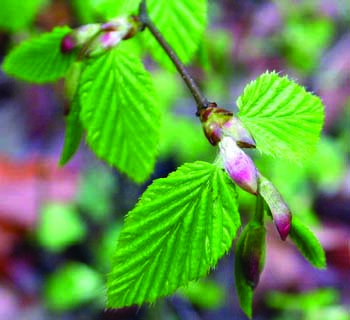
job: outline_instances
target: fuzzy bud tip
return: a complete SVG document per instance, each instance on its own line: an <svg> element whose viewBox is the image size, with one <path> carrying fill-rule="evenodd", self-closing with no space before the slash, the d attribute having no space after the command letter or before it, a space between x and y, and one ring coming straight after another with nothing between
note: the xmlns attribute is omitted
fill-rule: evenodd
<svg viewBox="0 0 350 320"><path fill-rule="evenodd" d="M76 42L74 38L73 38L71 34L67 34L62 40L60 45L60 49L62 53L68 53L72 51L76 46Z"/></svg>
<svg viewBox="0 0 350 320"><path fill-rule="evenodd" d="M290 213L291 212L287 212L282 215L279 215L274 218L275 225L280 236L283 241L285 241L289 234L291 228L292 216Z"/></svg>

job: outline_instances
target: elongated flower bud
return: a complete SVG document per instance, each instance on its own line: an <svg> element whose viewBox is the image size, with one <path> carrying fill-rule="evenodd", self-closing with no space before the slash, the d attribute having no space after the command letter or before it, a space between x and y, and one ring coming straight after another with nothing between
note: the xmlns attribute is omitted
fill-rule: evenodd
<svg viewBox="0 0 350 320"><path fill-rule="evenodd" d="M268 205L271 211L272 216L276 227L282 240L286 239L290 231L292 220L292 216L289 208L284 200L273 184L267 179L259 173L259 192L264 199Z"/></svg>
<svg viewBox="0 0 350 320"><path fill-rule="evenodd" d="M223 125L232 117L232 112L221 108L218 108L215 103L211 103L211 105L200 113L200 117L205 135L210 143L215 146L220 142L223 136L223 129L222 131Z"/></svg>
<svg viewBox="0 0 350 320"><path fill-rule="evenodd" d="M90 41L89 45L84 48L83 55L90 57L99 55L112 48L115 47L123 40L131 38L136 33L138 29L138 24L133 18L121 17L101 25L101 31L99 35L95 37Z"/></svg>
<svg viewBox="0 0 350 320"><path fill-rule="evenodd" d="M225 136L229 136L235 140L238 146L242 148L255 148L255 142L249 131L245 128L243 124L238 118L234 116L232 112L222 108L218 108L215 103L211 103L208 108L205 109L200 112L200 117L203 127L204 132L207 138L212 145L217 145L221 140Z"/></svg>
<svg viewBox="0 0 350 320"><path fill-rule="evenodd" d="M231 119L224 123L223 128L223 134L226 135L231 136L236 142L239 147L244 148L255 148L256 146L255 141L251 134L250 133L244 126L242 122L236 117L232 115Z"/></svg>
<svg viewBox="0 0 350 320"><path fill-rule="evenodd" d="M219 143L220 153L223 163L224 167L226 171L236 184L248 192L253 194L257 194L257 170L253 162L249 156L241 149L237 145L235 141L232 137L225 136Z"/></svg>
<svg viewBox="0 0 350 320"><path fill-rule="evenodd" d="M84 51L84 55L87 56L91 57L96 56L114 47L120 43L123 38L125 34L124 32L114 31L109 31L111 32L106 32L102 33L95 39L90 44Z"/></svg>
<svg viewBox="0 0 350 320"><path fill-rule="evenodd" d="M63 53L67 53L77 48L79 48L90 41L90 39L94 37L97 33L101 31L101 25L99 24L89 24L82 26L73 30L64 37L63 38L61 42L61 52Z"/></svg>
<svg viewBox="0 0 350 320"><path fill-rule="evenodd" d="M62 53L66 53L70 52L76 48L77 44L76 45L76 41L74 38L71 34L68 34L62 39L60 47Z"/></svg>
<svg viewBox="0 0 350 320"><path fill-rule="evenodd" d="M257 286L264 265L265 259L265 245L266 230L264 226L252 222L247 225L243 231L239 239L240 245L239 255L236 257L241 265L242 271L246 280L253 289Z"/></svg>

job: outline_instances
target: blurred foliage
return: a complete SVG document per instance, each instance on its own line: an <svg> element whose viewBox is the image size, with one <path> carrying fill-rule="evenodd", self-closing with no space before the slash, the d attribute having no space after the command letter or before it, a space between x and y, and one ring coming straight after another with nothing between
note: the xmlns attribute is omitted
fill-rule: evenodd
<svg viewBox="0 0 350 320"><path fill-rule="evenodd" d="M335 27L331 18L321 14L317 9L316 1L301 1L298 6L291 6L289 1L282 1L275 1L284 19L284 24L280 33L275 38L276 44L282 51L290 65L302 73L307 74L314 70L319 64L323 52L330 44L333 38L335 31Z"/></svg>
<svg viewBox="0 0 350 320"><path fill-rule="evenodd" d="M157 84L156 89L159 97L158 102L162 110L162 120L161 135L159 149L160 156L165 159L170 158L174 158L177 164L194 161L199 159L204 160L213 159L215 150L208 143L202 132L201 125L194 115L188 116L189 103L194 106L193 100L182 100L183 107L179 108L175 108L177 101L186 94L185 88L176 74L166 71L157 70L153 75L153 79Z"/></svg>
<svg viewBox="0 0 350 320"><path fill-rule="evenodd" d="M109 217L113 214L112 194L117 192L118 188L116 181L111 171L103 166L94 166L84 171L80 178L78 188L78 192L76 200L76 203L83 212L96 222L101 222Z"/></svg>
<svg viewBox="0 0 350 320"><path fill-rule="evenodd" d="M48 250L55 252L59 252L71 245L83 240L86 235L86 227L83 221L74 207L71 205L55 203L49 203L41 211L39 224L36 229L37 238L40 245Z"/></svg>
<svg viewBox="0 0 350 320"><path fill-rule="evenodd" d="M7 31L14 32L26 28L32 24L39 9L43 7L47 2L47 0L1 0L0 21L0 29L9 30Z"/></svg>
<svg viewBox="0 0 350 320"><path fill-rule="evenodd" d="M90 267L84 264L75 262L70 262L62 266L49 276L45 284L44 293L45 301L49 309L59 311L66 310L78 307L82 304L94 301L92 302L98 306L103 306L103 300L104 302L103 294L104 280L102 276Z"/></svg>
<svg viewBox="0 0 350 320"><path fill-rule="evenodd" d="M332 288L324 288L308 292L298 293L292 293L272 292L267 295L266 300L269 307L283 311L283 314L273 319L280 319L293 320L297 319L308 320L326 320L330 319L335 320L347 320L349 315L350 309L336 304L339 302L339 295L337 291Z"/></svg>
<svg viewBox="0 0 350 320"><path fill-rule="evenodd" d="M214 281L208 279L188 283L189 285L178 290L178 294L182 296L187 298L192 304L198 307L205 309L218 309L223 307L225 302L226 297L226 293L223 287Z"/></svg>

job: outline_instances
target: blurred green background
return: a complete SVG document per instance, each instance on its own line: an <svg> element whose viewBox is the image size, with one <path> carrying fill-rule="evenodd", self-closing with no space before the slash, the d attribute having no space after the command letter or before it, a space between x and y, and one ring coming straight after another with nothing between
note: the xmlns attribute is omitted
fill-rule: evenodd
<svg viewBox="0 0 350 320"><path fill-rule="evenodd" d="M195 104L178 75L161 68L155 63L146 58L147 67L152 73L159 95L159 103L163 111L163 122L158 161L152 178L140 187L102 163L83 144L72 162L62 169L57 164L63 143L64 129L64 98L62 81L53 85L35 86L8 78L0 70L0 319L190 319L245 319L235 296L233 277L233 252L222 259L208 278L181 289L172 297L160 300L155 305L104 311L105 295L104 282L110 267L111 259L125 214L131 209L152 179L165 176L183 163L198 160L214 161L217 150L206 141L198 120L194 115ZM254 301L254 319L333 319L348 320L350 311L350 164L349 156L350 136L350 6L347 0L264 1L260 0L234 1L209 1L209 24L198 52L189 69L210 100L227 109L236 110L235 101L248 82L267 70L275 70L288 75L322 98L326 107L326 122L317 153L303 166L262 156L255 152L251 153L261 171L273 181L297 215L314 230L326 250L328 269L323 271L314 270L297 252L291 243L282 243L272 227L268 233L267 261ZM52 29L56 25L76 26L101 20L101 8L104 0L1 0L0 17L0 62L13 46L23 40ZM247 220L255 207L250 195L240 191L240 207L243 222Z"/></svg>

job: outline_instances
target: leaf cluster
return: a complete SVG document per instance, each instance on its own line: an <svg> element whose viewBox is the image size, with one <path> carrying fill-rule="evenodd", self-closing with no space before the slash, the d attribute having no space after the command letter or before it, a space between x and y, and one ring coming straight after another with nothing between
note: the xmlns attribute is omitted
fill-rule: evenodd
<svg viewBox="0 0 350 320"><path fill-rule="evenodd" d="M24 42L14 49L5 59L3 68L6 73L22 80L37 83L53 82L65 76L68 96L70 100L70 111L66 118L66 134L60 164L65 165L75 153L85 132L87 143L98 157L139 183L146 181L152 173L156 161L161 129L161 111L150 72L143 66L141 47L145 47L154 59L164 66L169 66L170 61L148 31L94 57L81 57L79 50L61 51L61 40L72 31L67 27L59 27L50 32ZM231 247L241 223L238 209L236 187L224 170L219 159L214 164L200 161L184 164L166 178L155 180L144 193L135 208L129 212L119 238L107 284L108 306L115 308L154 301L159 297L171 294L178 288L204 276L216 266L217 262ZM239 111L237 115L256 141L256 148L263 153L276 157L300 162L309 158L316 146L324 118L323 106L321 100L287 77L279 75L275 72L266 72L248 84L237 101ZM206 24L207 1L149 0L147 4L150 15L182 61L189 63L199 46ZM249 223L241 234L236 247L235 275L237 292L243 310L250 316L254 288L258 279L250 279L244 268L251 255L257 254L259 259L265 254L265 228ZM313 233L297 219L293 219L290 236L306 259L317 268L325 268L325 259L322 247ZM99 10L106 18L137 13L140 0L122 1L117 5L112 0L102 0ZM259 275L263 267L263 260L257 262ZM250 247L259 247L258 252L250 252Z"/></svg>

